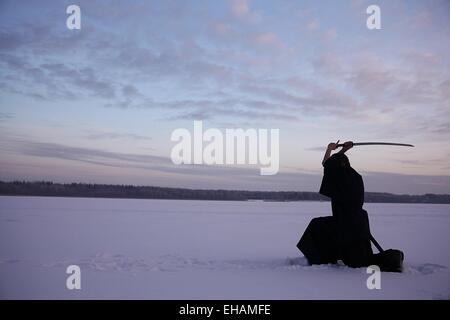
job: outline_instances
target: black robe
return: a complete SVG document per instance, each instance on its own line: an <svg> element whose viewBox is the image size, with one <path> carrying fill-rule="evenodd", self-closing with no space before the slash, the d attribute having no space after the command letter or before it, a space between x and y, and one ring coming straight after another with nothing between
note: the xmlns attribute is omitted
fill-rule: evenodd
<svg viewBox="0 0 450 320"><path fill-rule="evenodd" d="M347 265L353 267L369 266L373 253L370 241L370 231L367 213L363 208L364 198L364 186L362 178L349 164L348 159L344 154L335 154L324 163L324 174L319 193L331 198L332 212L335 221L336 229L336 233L337 256Z"/></svg>

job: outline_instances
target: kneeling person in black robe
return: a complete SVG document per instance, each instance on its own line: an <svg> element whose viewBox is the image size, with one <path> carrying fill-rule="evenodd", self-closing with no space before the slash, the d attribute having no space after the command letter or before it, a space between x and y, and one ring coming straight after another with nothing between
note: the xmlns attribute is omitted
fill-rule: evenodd
<svg viewBox="0 0 450 320"><path fill-rule="evenodd" d="M353 146L353 142L346 142L341 151L330 156L331 152L337 148L337 143L330 143L325 154L323 162L324 174L319 193L331 198L332 212L332 217L324 217L313 219L304 234L298 245L299 249L303 252L311 264L330 263L341 260L350 267L360 267L369 265L373 255L370 240L370 231L367 213L363 208L364 198L364 186L362 178L351 166L345 152Z"/></svg>

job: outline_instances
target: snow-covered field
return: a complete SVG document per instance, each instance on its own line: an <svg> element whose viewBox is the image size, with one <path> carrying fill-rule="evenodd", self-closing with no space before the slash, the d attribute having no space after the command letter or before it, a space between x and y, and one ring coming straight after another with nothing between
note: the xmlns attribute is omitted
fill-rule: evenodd
<svg viewBox="0 0 450 320"><path fill-rule="evenodd" d="M101 199L25 197L0 197L0 297L4 299L54 298L61 299L97 298L144 299L450 299L450 205L386 204L365 204L370 215L372 232L385 248L399 248L405 252L406 266L404 274L382 273L380 290L368 290L366 284L368 275L365 269L351 269L344 266L309 266L295 246L311 218L330 214L330 203L310 202L240 202L160 200ZM81 290L67 290L66 285L66 267L73 264L81 267Z"/></svg>

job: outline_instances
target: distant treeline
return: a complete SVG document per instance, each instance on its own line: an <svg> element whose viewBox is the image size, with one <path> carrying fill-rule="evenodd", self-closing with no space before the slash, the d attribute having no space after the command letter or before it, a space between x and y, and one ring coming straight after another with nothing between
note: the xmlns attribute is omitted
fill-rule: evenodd
<svg viewBox="0 0 450 320"><path fill-rule="evenodd" d="M217 190L155 187L151 186L115 185L98 184L76 183L65 184L42 181L36 182L17 181L9 182L0 181L0 195L33 196L76 197L115 198L156 199L179 199L202 200L236 200L240 201L253 200L276 201L328 201L329 199L316 192L272 191ZM386 193L365 192L365 202L392 203L443 203L450 204L450 195L438 195L434 194L416 195L401 195Z"/></svg>

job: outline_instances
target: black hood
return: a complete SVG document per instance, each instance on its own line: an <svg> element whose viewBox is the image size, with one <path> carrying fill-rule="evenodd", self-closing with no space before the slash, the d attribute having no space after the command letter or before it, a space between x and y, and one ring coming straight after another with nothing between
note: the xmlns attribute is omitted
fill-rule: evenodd
<svg viewBox="0 0 450 320"><path fill-rule="evenodd" d="M361 209L364 201L364 187L362 177L350 165L348 157L344 154L337 153L330 157L324 164L324 174L319 193L338 201L343 202L353 207L358 205Z"/></svg>

